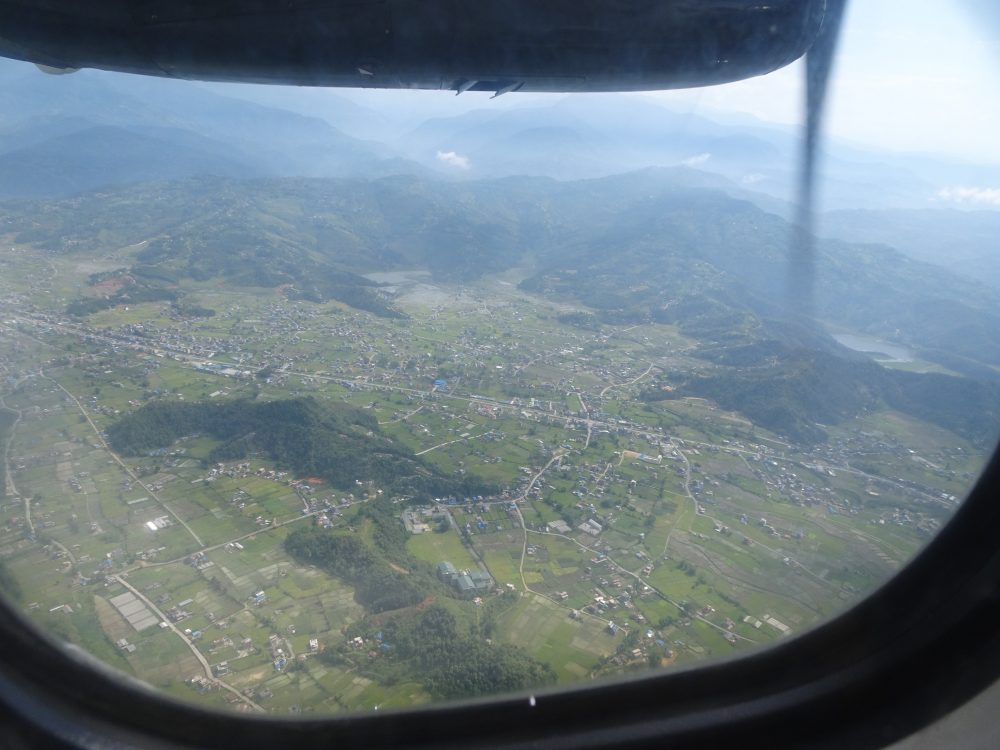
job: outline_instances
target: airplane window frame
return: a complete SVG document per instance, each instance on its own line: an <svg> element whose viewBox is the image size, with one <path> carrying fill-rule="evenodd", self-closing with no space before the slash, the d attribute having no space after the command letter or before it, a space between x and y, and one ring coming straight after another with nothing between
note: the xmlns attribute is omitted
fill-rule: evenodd
<svg viewBox="0 0 1000 750"><path fill-rule="evenodd" d="M1000 554L995 531L1000 524L1000 450L996 450L972 491L949 523L915 558L877 591L839 615L802 634L751 654L687 668L560 690L389 712L325 717L277 718L228 714L182 703L106 667L76 648L62 646L29 623L25 616L0 598L0 711L8 734L31 746L108 747L223 748L313 748L337 746L431 748L462 747L648 747L828 747L879 748L927 726L984 690L1000 673Z"/></svg>
<svg viewBox="0 0 1000 750"><path fill-rule="evenodd" d="M597 747L828 747L879 748L915 732L969 700L1000 676L1000 547L995 534L1000 525L1000 453L998 449L954 516L917 556L875 592L837 616L795 637L746 655L687 668L543 692L388 712L326 717L274 718L221 713L175 700L105 666L76 648L60 645L0 596L0 742L14 746L108 747L309 748L330 746L401 747Z"/></svg>

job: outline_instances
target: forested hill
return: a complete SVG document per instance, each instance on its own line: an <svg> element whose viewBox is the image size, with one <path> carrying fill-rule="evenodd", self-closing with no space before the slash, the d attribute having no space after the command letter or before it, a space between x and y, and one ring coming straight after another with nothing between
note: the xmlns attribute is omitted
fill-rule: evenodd
<svg viewBox="0 0 1000 750"><path fill-rule="evenodd" d="M816 424L835 424L868 411L888 407L943 427L985 448L994 445L1000 432L1000 384L933 373L916 373L885 368L871 361L838 357L828 353L790 347L771 341L729 348L705 355L717 364L708 374L671 376L645 391L644 399L659 400L689 395L712 399L725 409L741 412L758 424L807 445L825 440L825 432Z"/></svg>
<svg viewBox="0 0 1000 750"><path fill-rule="evenodd" d="M108 439L114 449L126 455L140 455L169 446L181 437L197 434L206 434L220 441L209 457L210 461L239 460L252 453L258 453L301 476L320 476L336 487L351 487L356 480L373 481L390 493L429 495L481 493L488 488L470 479L458 479L444 475L380 433L375 418L368 412L343 404L303 398L268 401L235 400L226 402L205 402L155 401L122 418L108 429Z"/></svg>
<svg viewBox="0 0 1000 750"><path fill-rule="evenodd" d="M493 642L486 634L486 625L492 618L488 604L482 612L477 611L476 624L462 624L447 606L433 602L435 593L443 592L446 599L452 593L419 564L405 574L387 563L380 550L369 546L357 536L311 527L297 528L285 540L285 548L299 563L317 566L350 584L355 590L355 599L371 614L384 616L371 618L356 627L370 639L377 630L379 641L387 647L382 657L375 661L365 659L359 664L349 645L325 652L321 658L379 680L400 680L402 676L422 683L431 694L440 699L463 699L509 692L553 684L557 678L550 665L538 661L517 646ZM393 514L392 521L402 534L398 520ZM494 604L504 604L503 598L494 598ZM511 592L502 596L517 598Z"/></svg>
<svg viewBox="0 0 1000 750"><path fill-rule="evenodd" d="M788 222L747 202L735 200L718 191L682 190L635 199L630 211L615 216L611 223L540 261L541 270L522 284L530 291L578 300L599 311L609 321L650 320L681 323L692 336L704 340L743 339L767 317L788 321L796 317L786 308L790 230ZM911 260L886 246L820 241L817 246L813 305L817 318L905 343L922 357L964 374L988 375L981 365L1000 365L1000 304L991 289L961 280L942 269Z"/></svg>

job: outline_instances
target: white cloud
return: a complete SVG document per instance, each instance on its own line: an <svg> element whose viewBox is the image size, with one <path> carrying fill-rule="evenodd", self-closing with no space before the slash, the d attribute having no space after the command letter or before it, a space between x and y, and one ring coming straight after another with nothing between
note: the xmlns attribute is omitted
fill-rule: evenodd
<svg viewBox="0 0 1000 750"><path fill-rule="evenodd" d="M983 204L1000 208L1000 188L989 188L966 186L951 186L938 190L937 197L942 200L959 203L972 203Z"/></svg>
<svg viewBox="0 0 1000 750"><path fill-rule="evenodd" d="M711 153L700 153L702 154L695 155L681 161L682 166L694 167L703 164L711 158Z"/></svg>
<svg viewBox="0 0 1000 750"><path fill-rule="evenodd" d="M453 151L442 152L438 151L436 155L437 160L449 166L465 170L470 169L470 160L465 156L459 154Z"/></svg>
<svg viewBox="0 0 1000 750"><path fill-rule="evenodd" d="M752 185L760 182L766 179L766 175L759 173L748 173L741 178L741 183L747 185Z"/></svg>

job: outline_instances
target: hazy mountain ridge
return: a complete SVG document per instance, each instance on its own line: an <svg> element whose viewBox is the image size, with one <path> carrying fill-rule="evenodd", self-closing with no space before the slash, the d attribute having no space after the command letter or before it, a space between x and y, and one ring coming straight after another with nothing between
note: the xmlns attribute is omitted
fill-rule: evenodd
<svg viewBox="0 0 1000 750"><path fill-rule="evenodd" d="M671 318L670 306L694 290L703 291L706 283L727 296L721 308L745 309L761 315L774 315L788 300L787 250L790 240L790 227L783 219L714 191L696 190L637 199L613 226L590 232L588 238L574 246L572 254L559 256L526 284L533 290L566 294L604 310ZM826 241L818 243L814 303L818 317L906 342L936 360L939 352L993 365L1000 363L1000 311L990 290L909 258L890 248ZM727 318L717 323L718 335L744 335L734 320ZM608 193L625 191L624 178L607 178ZM679 316L690 327L702 319Z"/></svg>
<svg viewBox="0 0 1000 750"><path fill-rule="evenodd" d="M3 60L0 71L0 197L60 196L100 187L197 175L372 176L402 172L421 174L423 167L401 159L396 151L384 145L349 137L321 119L222 96L187 82L83 71L68 78L42 75L32 67Z"/></svg>
<svg viewBox="0 0 1000 750"><path fill-rule="evenodd" d="M669 391L658 385L645 390L644 397L649 400L671 399L689 395L712 399L724 408L743 413L755 422L806 445L825 440L825 431L816 423L834 424L886 406L943 427L987 448L1000 430L1000 382L983 382L933 373L921 374L883 368L876 363L798 347L789 347L770 340L702 355L720 365L701 375L668 374Z"/></svg>
<svg viewBox="0 0 1000 750"><path fill-rule="evenodd" d="M313 89L206 84L86 71L63 77L45 76L26 63L0 62L0 197L23 198L67 195L116 185L200 175L245 176L375 177L400 174L468 180L527 175L575 180L626 174L655 165L697 167L707 185L751 201L770 212L790 217L799 152L799 128L754 120L672 109L651 97L616 95L569 96L541 104L528 98L528 106L488 103L457 114L451 97L401 92L400 104L378 111L352 101L349 94ZM830 212L823 225L823 234L850 241L888 244L916 259L934 263L976 280L1000 286L1000 261L991 249L994 225L965 211L952 210L944 197L950 186L1000 181L1000 169L931 156L893 154L827 141L821 163L820 208L850 209L851 213ZM938 209L920 216L892 206Z"/></svg>
<svg viewBox="0 0 1000 750"><path fill-rule="evenodd" d="M704 176L693 170L662 170L568 183L538 177L455 183L396 177L373 180L227 179L207 178L92 193L53 203L9 204L2 226L20 239L61 253L146 243L136 260L191 279L227 278L235 283L268 286L290 284L309 299L343 295L345 288L324 290L324 285L365 286L354 274L427 268L439 279L461 281L527 264L540 270L524 284L529 289L572 299L616 318L678 320L704 340L736 339L754 333L764 319L797 319L787 308L787 255L790 227L782 218L703 186ZM1000 364L1000 313L992 291L911 259L887 247L821 240L818 247L814 309L821 318L904 343L948 367L984 375L984 366ZM678 314L690 304L708 308L697 314Z"/></svg>
<svg viewBox="0 0 1000 750"><path fill-rule="evenodd" d="M175 179L201 173L238 177L259 174L260 170L211 141L192 132L159 128L140 133L111 125L94 125L0 154L0 184L3 194L25 198L77 193L109 185L134 182L140 173L146 179Z"/></svg>
<svg viewBox="0 0 1000 750"><path fill-rule="evenodd" d="M943 208L915 210L868 210L862 209L831 212L823 216L821 222L823 234L854 242L876 243L897 247L911 257L948 268L959 275L986 283L1000 290L1000 251L997 246L997 239L1000 235L1000 210L964 210Z"/></svg>
<svg viewBox="0 0 1000 750"><path fill-rule="evenodd" d="M407 135L400 145L413 159L429 159L440 151L455 151L470 158L469 174L478 177L525 175L551 176L560 179L576 179L624 173L651 166L706 165L713 160L727 169L713 170L737 180L766 163L780 164L793 154L784 145L724 127L697 115L681 114L634 96L624 101L607 96L578 99L567 98L547 107L528 107L494 112L475 110L458 116L429 119Z"/></svg>
<svg viewBox="0 0 1000 750"><path fill-rule="evenodd" d="M577 95L543 101L526 98L527 105L494 104L482 98L480 107L455 106L448 94L428 92L418 100L408 91L378 110L354 102L349 93L303 88L204 84L84 71L68 76L45 76L28 64L0 60L0 152L46 143L48 138L99 125L113 125L147 136L151 127L190 130L217 143L220 152L230 157L237 151L244 166L259 174L290 176L373 176L404 173L478 179L517 175L578 179L625 173L652 166L694 166L732 180L734 189L752 190L764 200L793 201L801 135L798 127L696 111L671 109L667 100L631 95ZM947 186L1000 181L1000 169L941 157L888 154L828 140L821 163L821 204L828 208L928 207ZM133 174L103 184L156 178L137 163ZM0 182L0 195L18 196L17 183ZM50 194L64 194L64 185L52 184Z"/></svg>

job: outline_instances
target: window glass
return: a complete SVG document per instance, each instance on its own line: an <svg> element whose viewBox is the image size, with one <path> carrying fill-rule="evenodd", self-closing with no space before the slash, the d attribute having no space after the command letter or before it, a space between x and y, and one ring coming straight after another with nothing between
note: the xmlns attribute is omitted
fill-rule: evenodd
<svg viewBox="0 0 1000 750"><path fill-rule="evenodd" d="M790 303L788 260L801 134L801 64L722 88L638 94L565 95L329 90L183 82L90 71L52 77L23 62L0 62L0 587L38 626L170 695L217 708L282 715L367 711L557 686L732 657L801 633L867 595L894 574L944 525L974 483L1000 432L1000 261L1000 161L994 43L980 32L981 14L891 1L850 5L828 101L808 313Z"/></svg>

